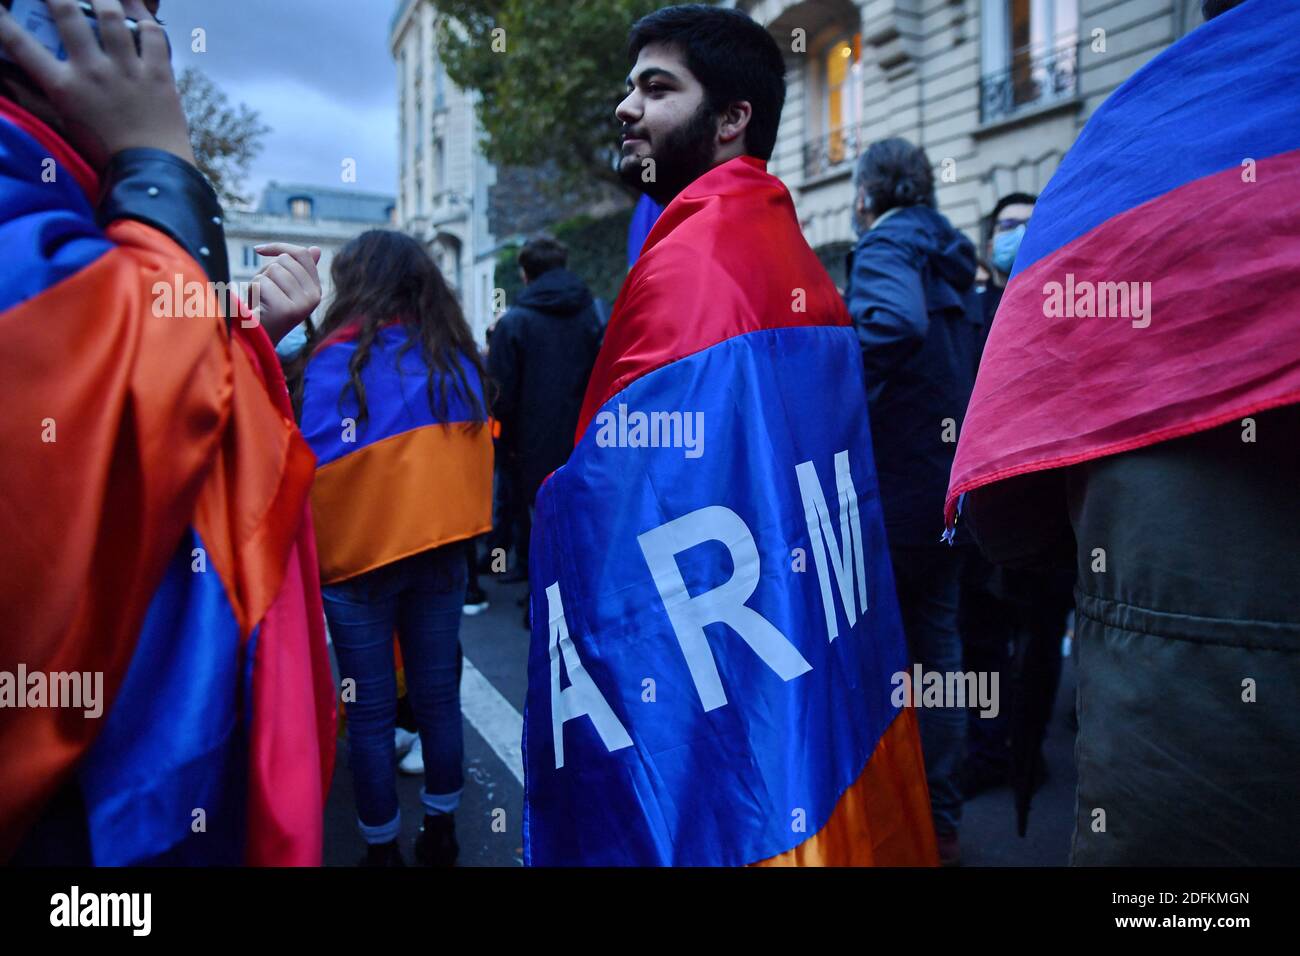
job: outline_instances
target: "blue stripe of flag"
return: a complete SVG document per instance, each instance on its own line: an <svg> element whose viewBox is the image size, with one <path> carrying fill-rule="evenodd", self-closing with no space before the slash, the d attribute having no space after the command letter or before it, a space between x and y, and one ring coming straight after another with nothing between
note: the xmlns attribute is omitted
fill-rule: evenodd
<svg viewBox="0 0 1300 956"><path fill-rule="evenodd" d="M96 741L79 768L94 861L99 866L147 864L192 865L238 865L243 859L247 778L247 726L242 715L251 691L251 673L241 653L237 623L220 577L210 562L196 533L190 529L181 542L150 605L130 666ZM252 653L252 641L242 653Z"/></svg>
<svg viewBox="0 0 1300 956"><path fill-rule="evenodd" d="M353 389L343 387L352 380L348 365L357 348L354 342L342 342L324 348L309 362L304 379L302 430L321 467L365 446L424 426L473 420L470 404L451 376L447 376L447 415L443 418L436 417L430 406L426 386L428 369L418 346L400 352L408 337L404 327L393 326L383 329L376 338L361 377L366 396L369 420L349 431L347 422L357 423L360 411ZM481 380L468 357L459 357L464 380L485 409ZM435 396L439 384L435 378Z"/></svg>
<svg viewBox="0 0 1300 956"><path fill-rule="evenodd" d="M97 225L93 208L71 171L55 166L48 149L6 119L0 116L0 246L4 260L0 273L0 314L36 296L91 264L113 248Z"/></svg>
<svg viewBox="0 0 1300 956"><path fill-rule="evenodd" d="M601 447L597 414L570 460L541 488L530 556L534 629L529 659L529 692L525 718L526 852L531 865L734 865L762 860L796 846L826 823L840 795L859 775L895 713L889 677L907 666L874 470L859 349L851 328L807 327L755 332L733 338L641 377L609 401L601 411L703 413L704 443L699 457L688 457L684 448ZM757 547L760 579L745 605L772 623L812 668L785 681L725 623L705 627L728 702L706 711L639 539L650 530L714 505L731 510L743 522ZM831 640L796 465L814 464L837 539L841 531L834 458L847 451L864 537L868 609L851 628L831 576L839 636ZM557 770L553 734L547 587L558 582L568 631L583 667L624 727L633 745L609 750L590 719L581 716L563 724L564 766ZM722 586L736 572L727 546L715 539L690 548L675 559L690 596ZM564 665L560 687L571 686L572 676Z"/></svg>

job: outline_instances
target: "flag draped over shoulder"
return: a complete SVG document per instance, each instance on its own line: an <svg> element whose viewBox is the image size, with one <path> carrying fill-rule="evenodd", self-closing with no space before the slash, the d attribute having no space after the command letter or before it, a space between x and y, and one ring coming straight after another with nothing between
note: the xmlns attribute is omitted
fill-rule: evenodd
<svg viewBox="0 0 1300 956"><path fill-rule="evenodd" d="M672 202L655 225L620 295L588 389L573 455L540 489L530 555L533 626L525 723L525 856L531 865L930 864L936 858L914 712L893 702L890 677L908 666L884 535L867 421L862 365L851 323L836 289L801 235L789 194L758 160L740 157L709 171Z"/></svg>
<svg viewBox="0 0 1300 956"><path fill-rule="evenodd" d="M1211 428L1268 409L1300 401L1300 352L1295 348L1300 289L1300 4L1250 0L1190 33L1134 74L1095 113L1038 201L1013 273L990 333L951 473L945 517L952 526L960 494L1003 479L1107 456Z"/></svg>
<svg viewBox="0 0 1300 956"><path fill-rule="evenodd" d="M158 316L155 285L210 288L203 269L168 236L133 220L97 227L92 199L99 192L96 175L48 126L0 98L0 239L7 259L0 281L0 383L6 411L0 420L0 580L0 672L103 675L103 714L50 706L0 709L0 858L8 857L59 788L76 783L94 864L197 863L319 864L324 799L333 766L333 694L314 571L315 551L306 505L314 459L292 424L284 383L264 331L235 324L229 337L212 291L203 316Z"/></svg>
<svg viewBox="0 0 1300 956"><path fill-rule="evenodd" d="M308 364L304 381L302 430L320 462L312 498L323 583L334 583L429 549L490 531L493 457L491 429L477 426L464 387L472 388L481 408L487 408L478 372L466 358L460 356L462 388L446 375L446 409L441 417L431 408L427 391L428 369L418 347L410 347L405 327L395 324L380 329L361 375L369 419L359 423L359 407L348 370L357 348L357 326L345 328L322 344Z"/></svg>
<svg viewBox="0 0 1300 956"><path fill-rule="evenodd" d="M644 243L662 210L660 206L648 196L642 194L634 210L629 226L627 245L627 260L629 270L639 257Z"/></svg>

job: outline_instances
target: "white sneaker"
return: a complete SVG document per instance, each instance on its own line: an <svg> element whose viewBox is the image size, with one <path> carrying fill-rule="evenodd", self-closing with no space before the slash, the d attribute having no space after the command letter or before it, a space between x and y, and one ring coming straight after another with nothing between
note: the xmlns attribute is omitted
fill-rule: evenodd
<svg viewBox="0 0 1300 956"><path fill-rule="evenodd" d="M406 756L415 743L419 741L419 734L400 727L395 728L395 748L397 756L399 760Z"/></svg>
<svg viewBox="0 0 1300 956"><path fill-rule="evenodd" d="M417 734L415 739L406 755L399 763L400 772L410 775L419 775L424 773L424 765L422 751L422 744Z"/></svg>

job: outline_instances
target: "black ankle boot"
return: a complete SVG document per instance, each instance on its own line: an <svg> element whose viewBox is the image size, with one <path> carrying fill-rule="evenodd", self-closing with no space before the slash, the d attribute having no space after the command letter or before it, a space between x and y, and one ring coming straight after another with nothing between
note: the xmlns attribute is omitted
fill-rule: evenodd
<svg viewBox="0 0 1300 956"><path fill-rule="evenodd" d="M405 865L396 839L385 843L367 845L367 852L359 862L357 866L368 867L404 867Z"/></svg>
<svg viewBox="0 0 1300 956"><path fill-rule="evenodd" d="M458 856L459 848L456 838L453 814L426 814L423 824L415 842L414 851L416 861L422 865L433 867L448 867L453 866Z"/></svg>

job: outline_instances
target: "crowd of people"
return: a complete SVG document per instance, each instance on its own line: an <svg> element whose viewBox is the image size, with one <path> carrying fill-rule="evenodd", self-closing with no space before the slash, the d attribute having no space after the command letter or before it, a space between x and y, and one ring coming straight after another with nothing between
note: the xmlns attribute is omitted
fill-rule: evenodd
<svg viewBox="0 0 1300 956"><path fill-rule="evenodd" d="M567 511L588 492L610 508L638 506L661 473L591 447L566 465L604 403L707 354L683 381L728 392L703 467L724 470L749 453L745 400L781 406L791 373L839 376L820 421L766 420L772 457L826 436L837 469L844 564L831 540L834 578L847 601L847 634L805 641L807 601L792 587L779 608L699 611L702 563L676 591L655 571L664 606L704 627L726 622L780 675L739 672L775 715L800 673L872 700L893 669L836 655L881 622L879 657L942 674L1001 673L1005 699L992 720L952 705L886 710L876 730L834 728L793 705L783 731L849 769L827 776L821 818L794 839L763 821L768 786L805 762L717 732L769 776L756 786L743 772L703 794L746 790L745 814L712 808L712 831L655 822L684 800L666 763L633 784L646 813L650 861L958 863L962 801L1005 783L1028 796L1046 776L1040 746L1061 675L1063 638L1078 613L1080 755L1076 863L1295 862L1296 818L1279 804L1295 787L1296 715L1272 709L1229 717L1214 682L1296 675L1296 393L1291 373L1221 368L1191 413L1115 400L1114 420L1084 449L1068 446L1073 422L1037 416L1035 453L1008 464L983 440L990 409L1021 379L1057 393L1090 389L1088 380L1042 380L1076 339L1030 351L1016 282L1048 197L1008 193L987 213L979 248L938 210L932 161L919 145L894 137L871 144L854 169L856 243L839 291L802 241L787 190L766 172L784 99L784 62L770 35L740 11L703 6L666 7L633 26L619 171L661 207L608 324L557 239L535 236L518 253L523 290L479 346L446 278L418 241L389 229L359 235L333 259L333 296L320 313L319 249L267 246L257 312L214 291L206 315L160 323L150 306L153 281L176 273L218 289L229 282L220 204L195 165L153 0L99 1L97 37L75 2L49 0L70 58L60 62L1 10L0 17L0 230L9 260L0 279L3 416L0 605L8 622L0 668L103 674L110 704L102 722L48 707L0 712L0 857L21 863L319 863L340 701L365 866L402 866L397 768L424 775L417 863L449 867L459 857L454 818L464 789L460 620L487 607L479 575L532 581L530 700L550 700L545 733L530 735L529 774L583 761L648 743L616 696L616 638L639 648L628 611L605 612L594 589L579 613L581 570L548 573L571 542L598 541L606 525ZM532 863L558 860L554 846L636 846L643 821L566 819L546 781L535 788ZM867 545L889 558L855 615L850 524L861 510ZM794 497L759 528L807 529L829 601L815 510ZM1179 692L1180 715L1151 715L1185 665L1201 693ZM752 459L729 480L704 481L764 499ZM1225 44L1264 8L1250 2L1221 25ZM672 617L697 689L709 673ZM620 785L592 772L591 793L622 807ZM1206 733L1250 750L1246 761L1196 743ZM808 311L790 313L789 277L812 298ZM1107 808L1115 838L1099 839L1093 808ZM1258 422L1260 444L1237 440L1244 414ZM780 663L776 640L792 639L800 666ZM40 178L45 155L59 164L56 183ZM1208 2L1210 20L1240 4ZM1255 348L1288 348L1260 331ZM325 621L339 676L330 675ZM739 532L713 532L735 550Z"/></svg>

